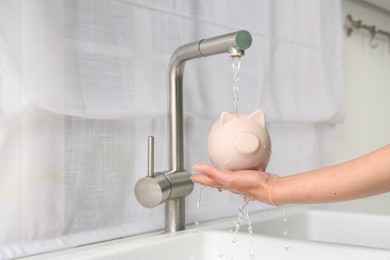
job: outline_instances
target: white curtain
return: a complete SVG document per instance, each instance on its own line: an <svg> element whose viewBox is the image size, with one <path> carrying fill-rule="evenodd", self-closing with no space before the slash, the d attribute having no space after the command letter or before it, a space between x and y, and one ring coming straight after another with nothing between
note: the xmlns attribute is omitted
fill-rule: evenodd
<svg viewBox="0 0 390 260"><path fill-rule="evenodd" d="M257 1L207 0L126 0L1 0L0 5L0 258L7 259L45 252L159 229L163 229L163 206L146 210L136 202L133 191L135 182L146 174L147 135L156 136L156 170L167 170L167 132L166 128L167 66L171 55L176 48L186 43L242 29L250 31L253 37L253 44L242 60L240 78L240 112L249 113L258 108L265 110L273 145L273 153L268 170L283 175L324 165L331 150L333 125L343 118L342 67L342 24L340 0L261 0ZM184 80L185 140L185 162L188 170L197 162L208 162L206 144L209 127L222 111L232 111L232 81L231 62L225 54L186 62ZM193 222L234 215L241 202L240 197L224 192L206 191L202 213L196 209L197 191L187 198L187 222ZM252 210L267 209L262 203L252 203Z"/></svg>

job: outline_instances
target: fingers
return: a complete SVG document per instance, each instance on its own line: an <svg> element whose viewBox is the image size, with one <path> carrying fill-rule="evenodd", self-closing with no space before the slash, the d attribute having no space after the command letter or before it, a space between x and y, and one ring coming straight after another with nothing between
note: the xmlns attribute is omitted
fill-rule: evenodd
<svg viewBox="0 0 390 260"><path fill-rule="evenodd" d="M202 185L208 186L215 187L216 185L215 181L214 181L206 176L202 174L194 174L191 176L191 180L196 183L198 183Z"/></svg>
<svg viewBox="0 0 390 260"><path fill-rule="evenodd" d="M207 164L198 164L194 165L194 170L202 174L215 181L215 182L222 183L225 181L229 174L228 173L217 169Z"/></svg>
<svg viewBox="0 0 390 260"><path fill-rule="evenodd" d="M207 186L214 187L219 189L223 189L224 188L224 184L227 173L226 173L206 164L197 164L193 167L195 171L199 172L199 174L193 174L191 178L193 182L194 182Z"/></svg>

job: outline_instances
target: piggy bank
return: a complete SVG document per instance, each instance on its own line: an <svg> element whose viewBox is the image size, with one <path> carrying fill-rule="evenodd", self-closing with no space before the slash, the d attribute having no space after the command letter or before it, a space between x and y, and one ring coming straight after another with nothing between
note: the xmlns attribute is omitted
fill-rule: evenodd
<svg viewBox="0 0 390 260"><path fill-rule="evenodd" d="M217 168L231 171L255 169L260 170L265 170L269 161L271 153L271 145L270 138L265 125L265 113L261 110L257 110L250 115L238 114L234 114L227 112L223 112L220 117L213 125L209 133L208 140L208 152L210 160Z"/></svg>

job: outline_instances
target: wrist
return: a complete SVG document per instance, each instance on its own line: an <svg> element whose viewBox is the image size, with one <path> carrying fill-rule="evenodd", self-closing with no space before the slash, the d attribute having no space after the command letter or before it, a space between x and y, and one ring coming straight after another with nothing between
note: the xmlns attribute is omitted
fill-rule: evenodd
<svg viewBox="0 0 390 260"><path fill-rule="evenodd" d="M275 176L273 176L270 180L269 184L268 193L268 201L270 205L277 206L282 206L285 204L279 195L281 194L280 192L282 187L283 181L283 177Z"/></svg>
<svg viewBox="0 0 390 260"><path fill-rule="evenodd" d="M276 206L275 202L273 201L272 194L274 185L274 181L271 181L268 188L268 204L275 206Z"/></svg>

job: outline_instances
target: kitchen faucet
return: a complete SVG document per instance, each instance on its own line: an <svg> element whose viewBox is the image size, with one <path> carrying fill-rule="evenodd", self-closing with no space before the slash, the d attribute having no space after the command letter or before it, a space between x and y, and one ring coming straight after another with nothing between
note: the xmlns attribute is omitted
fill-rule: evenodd
<svg viewBox="0 0 390 260"><path fill-rule="evenodd" d="M142 178L136 183L135 190L135 194L139 203L145 207L152 208L157 206L165 202L165 231L168 233L185 229L185 197L191 193L194 185L190 178L191 174L185 171L184 167L183 122L183 75L185 62L188 60L224 53L228 53L231 57L240 57L244 55L244 50L250 47L252 42L251 34L244 30L205 39L184 45L176 49L171 58L169 65L168 76L169 82L168 107L169 171L157 173L154 172L154 137L150 136L148 139L148 172L146 177Z"/></svg>

